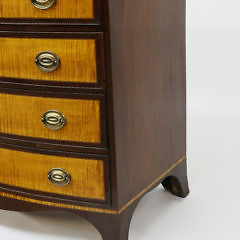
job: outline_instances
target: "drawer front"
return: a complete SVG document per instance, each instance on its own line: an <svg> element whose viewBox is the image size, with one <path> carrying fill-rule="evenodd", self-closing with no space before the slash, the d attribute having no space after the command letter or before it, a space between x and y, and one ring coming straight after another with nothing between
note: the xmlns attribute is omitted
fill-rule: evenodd
<svg viewBox="0 0 240 240"><path fill-rule="evenodd" d="M38 18L49 19L95 19L95 7L96 9L95 3L99 0L58 0L54 1L50 0L45 3L47 4L42 5L40 0L32 0L33 4L32 5L31 0L0 0L0 18L27 18L34 19ZM46 8L45 10L41 10L38 8Z"/></svg>
<svg viewBox="0 0 240 240"><path fill-rule="evenodd" d="M106 173L103 160L90 159L76 158L57 156L38 154L0 148L0 183L14 187L22 188L28 190L64 195L70 197L85 198L89 199L106 200L105 198ZM57 173L53 174L56 168L69 175L69 182L61 186L61 177L57 184L51 183L52 178L57 177Z"/></svg>
<svg viewBox="0 0 240 240"><path fill-rule="evenodd" d="M101 34L86 38L88 37L79 39L64 39L28 38L30 39L22 38L0 38L0 77L20 79L25 79L38 80L52 82L73 83L96 84L102 81L102 75L103 67L98 66L98 58L102 65L103 60L100 60L102 56L101 51L103 47L102 42L102 35ZM58 63L54 64L56 59ZM41 68L42 65L45 68ZM45 54L47 51L48 55ZM55 69L52 68L54 65Z"/></svg>
<svg viewBox="0 0 240 240"><path fill-rule="evenodd" d="M15 135L21 135L21 136L54 140L79 142L96 144L100 144L102 141L102 132L105 125L103 113L103 99L98 97L94 100L94 96L85 98L81 96L77 99L61 98L55 98L34 96L16 95L14 94L0 93L0 133ZM57 117L55 114L53 110L57 110ZM51 128L54 127L60 128L57 130ZM63 123L65 123L64 125L58 125ZM50 109L50 114L47 114ZM61 113L63 116L63 120L61 115Z"/></svg>

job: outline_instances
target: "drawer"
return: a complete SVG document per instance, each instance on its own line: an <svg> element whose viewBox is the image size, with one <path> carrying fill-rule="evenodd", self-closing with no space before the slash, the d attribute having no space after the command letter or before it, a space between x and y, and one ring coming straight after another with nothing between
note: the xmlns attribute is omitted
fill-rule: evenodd
<svg viewBox="0 0 240 240"><path fill-rule="evenodd" d="M83 20L91 22L92 21L98 19L99 13L100 12L99 7L99 0L67 0L69 1L63 0L46 0L45 3L40 3L44 1L38 0L0 0L0 18L7 19L5 18L22 19L27 19L31 20L38 19L50 19L54 20L59 19L76 19L79 21Z"/></svg>
<svg viewBox="0 0 240 240"><path fill-rule="evenodd" d="M51 155L47 155L36 153L19 151L10 149L0 148L0 182L1 188L4 184L5 189L14 189L19 192L30 192L37 195L56 197L64 199L86 199L100 201L107 201L108 182L107 161L106 159L82 158Z"/></svg>
<svg viewBox="0 0 240 240"><path fill-rule="evenodd" d="M104 96L92 95L83 95L77 94L73 96L54 93L41 94L41 96L34 92L25 92L24 95L11 94L2 92L0 95L0 134L8 134L8 136L16 138L23 135L26 139L28 138L62 144L66 145L68 144L85 145L83 146L92 145L105 145L106 143L105 137L106 133L105 123Z"/></svg>
<svg viewBox="0 0 240 240"><path fill-rule="evenodd" d="M58 38L22 38L0 37L0 75L1 79L9 79L10 82L19 81L23 83L31 82L39 85L43 84L67 86L72 84L76 84L73 86L81 86L81 84L92 86L97 85L101 85L104 79L104 68L103 49L102 34L79 34L72 38L67 37L62 39Z"/></svg>

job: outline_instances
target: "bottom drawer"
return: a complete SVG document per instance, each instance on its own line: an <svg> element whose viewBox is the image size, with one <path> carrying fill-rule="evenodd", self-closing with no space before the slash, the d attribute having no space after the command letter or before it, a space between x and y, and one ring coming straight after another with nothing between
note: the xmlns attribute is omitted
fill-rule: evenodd
<svg viewBox="0 0 240 240"><path fill-rule="evenodd" d="M9 185L13 187L21 188L25 191L40 191L44 196L44 192L51 196L51 194L59 194L68 198L81 198L88 199L91 201L97 200L106 201L106 185L107 187L106 178L107 172L105 168L105 160L90 159L58 156L26 152L0 148L0 184Z"/></svg>

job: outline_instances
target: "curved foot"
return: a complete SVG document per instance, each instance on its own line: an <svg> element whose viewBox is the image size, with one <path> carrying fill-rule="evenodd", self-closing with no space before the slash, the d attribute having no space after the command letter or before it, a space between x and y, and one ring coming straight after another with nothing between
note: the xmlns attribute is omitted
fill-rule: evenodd
<svg viewBox="0 0 240 240"><path fill-rule="evenodd" d="M94 216L89 216L88 218L92 223L98 229L102 236L102 240L128 240L130 223L135 209L139 201L136 201L124 211L122 213L114 215L110 214L94 214Z"/></svg>
<svg viewBox="0 0 240 240"><path fill-rule="evenodd" d="M187 196L189 192L188 181L187 175L187 171L186 160L180 164L163 180L162 184L165 189L174 195L175 195L179 197L183 197L183 198Z"/></svg>
<svg viewBox="0 0 240 240"><path fill-rule="evenodd" d="M137 200L121 213L119 214L106 214L102 213L77 211L64 209L60 209L47 206L43 206L12 199L8 198L0 197L0 208L5 210L29 212L34 211L48 211L52 210L55 211L59 210L73 213L84 217L90 221L98 230L102 236L102 240L128 240L129 230L130 225L133 213L136 207L140 200Z"/></svg>

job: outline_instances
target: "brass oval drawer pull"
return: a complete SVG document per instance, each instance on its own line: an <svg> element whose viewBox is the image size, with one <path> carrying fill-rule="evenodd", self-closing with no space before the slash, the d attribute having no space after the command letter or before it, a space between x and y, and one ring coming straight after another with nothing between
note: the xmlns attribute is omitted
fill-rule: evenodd
<svg viewBox="0 0 240 240"><path fill-rule="evenodd" d="M46 72L52 72L56 70L59 66L60 64L60 60L58 56L55 53L47 51L42 51L44 52L40 52L35 58L35 62L38 68L43 71Z"/></svg>
<svg viewBox="0 0 240 240"><path fill-rule="evenodd" d="M59 168L55 168L51 169L48 173L48 178L51 183L57 186L65 186L69 184L71 180L71 176L70 175L66 170Z"/></svg>
<svg viewBox="0 0 240 240"><path fill-rule="evenodd" d="M64 116L61 112L54 110L48 110L42 115L42 119L41 119L45 126L50 129L55 130L61 129L65 124L66 122L66 120Z"/></svg>
<svg viewBox="0 0 240 240"><path fill-rule="evenodd" d="M56 3L56 0L31 0L31 3L37 8L43 10L49 9L51 7Z"/></svg>

